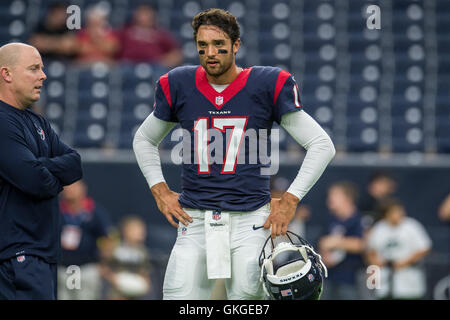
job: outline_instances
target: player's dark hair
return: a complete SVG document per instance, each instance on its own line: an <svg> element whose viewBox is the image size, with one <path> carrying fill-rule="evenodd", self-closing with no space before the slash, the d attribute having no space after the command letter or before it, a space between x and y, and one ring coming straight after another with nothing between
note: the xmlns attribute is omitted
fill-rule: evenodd
<svg viewBox="0 0 450 320"><path fill-rule="evenodd" d="M222 30L230 37L232 44L240 37L240 28L236 18L229 12L225 10L216 8L210 8L199 13L194 17L191 24L193 31L195 42L197 39L197 35L199 27L203 25L210 25L218 27Z"/></svg>

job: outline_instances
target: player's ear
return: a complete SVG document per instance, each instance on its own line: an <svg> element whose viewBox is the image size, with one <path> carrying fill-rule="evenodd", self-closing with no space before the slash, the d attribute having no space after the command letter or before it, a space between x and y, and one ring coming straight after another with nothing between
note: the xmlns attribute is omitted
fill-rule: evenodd
<svg viewBox="0 0 450 320"><path fill-rule="evenodd" d="M233 51L234 55L236 55L240 47L240 46L241 41L239 37L233 44Z"/></svg>

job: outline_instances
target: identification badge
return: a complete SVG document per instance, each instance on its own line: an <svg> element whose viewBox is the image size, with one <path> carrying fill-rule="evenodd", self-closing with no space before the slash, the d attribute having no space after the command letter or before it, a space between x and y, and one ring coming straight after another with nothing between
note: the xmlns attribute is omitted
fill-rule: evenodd
<svg viewBox="0 0 450 320"><path fill-rule="evenodd" d="M79 247L81 239L82 231L78 226L70 225L65 225L61 233L61 245L63 249L68 250L75 250Z"/></svg>

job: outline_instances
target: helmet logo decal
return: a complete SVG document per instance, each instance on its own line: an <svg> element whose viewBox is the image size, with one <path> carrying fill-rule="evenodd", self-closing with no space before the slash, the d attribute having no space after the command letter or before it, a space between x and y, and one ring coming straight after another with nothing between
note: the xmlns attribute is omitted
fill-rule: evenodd
<svg viewBox="0 0 450 320"><path fill-rule="evenodd" d="M291 289L287 289L285 290L281 290L280 292L283 297L292 296L292 291Z"/></svg>

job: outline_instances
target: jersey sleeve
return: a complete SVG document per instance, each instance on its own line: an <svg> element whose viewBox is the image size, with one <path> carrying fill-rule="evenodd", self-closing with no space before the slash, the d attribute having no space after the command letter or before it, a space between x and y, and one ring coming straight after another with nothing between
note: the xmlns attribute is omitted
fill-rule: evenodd
<svg viewBox="0 0 450 320"><path fill-rule="evenodd" d="M288 72L281 70L278 75L275 88L274 97L274 102L273 117L275 121L279 124L281 123L281 119L284 114L291 112L302 110L302 106L300 98L299 88L293 76Z"/></svg>
<svg viewBox="0 0 450 320"><path fill-rule="evenodd" d="M169 83L169 75L165 74L157 81L156 86L155 92L154 111L154 115L159 119L164 121L173 122L178 122L177 118L174 111L174 107L172 101Z"/></svg>

